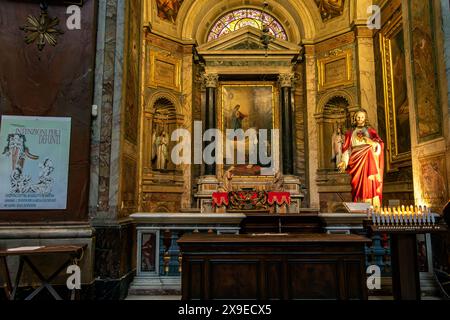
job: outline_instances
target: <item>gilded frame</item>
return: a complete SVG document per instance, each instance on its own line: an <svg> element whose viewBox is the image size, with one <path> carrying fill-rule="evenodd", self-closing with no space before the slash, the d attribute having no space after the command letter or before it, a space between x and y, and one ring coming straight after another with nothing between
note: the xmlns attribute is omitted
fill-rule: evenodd
<svg viewBox="0 0 450 320"><path fill-rule="evenodd" d="M162 87L174 90L180 93L181 89L181 60L171 56L169 56L160 52L155 52L151 51L150 54L150 72L148 82L148 86L155 87ZM158 62L165 64L169 66L173 66L173 74L171 75L173 79L173 83L165 82L160 79L166 79L169 77L162 75L157 76L157 72L162 69L158 69Z"/></svg>
<svg viewBox="0 0 450 320"><path fill-rule="evenodd" d="M274 82L247 82L243 83L239 82L233 82L221 82L219 88L219 93L218 95L219 99L218 103L219 109L217 113L217 127L224 133L225 133L226 128L224 128L225 111L224 102L225 104L224 93L224 87L271 87L272 93L272 129L280 129L280 121L279 94L279 90ZM218 177L222 177L224 172L224 164L218 164L216 165ZM260 178L264 176L242 176L234 175L234 178L240 179L240 178L244 179ZM278 157L281 151L281 146L278 140L278 150L273 157ZM222 144L222 151L224 155L226 151L225 148L225 140L226 138L224 134L224 140ZM271 160L279 163L280 159Z"/></svg>
<svg viewBox="0 0 450 320"><path fill-rule="evenodd" d="M399 129L397 125L396 92L394 77L394 66L392 50L392 40L401 32L403 32L402 15L396 16L389 25L380 32L380 45L383 79L383 89L385 113L386 125L387 169L389 171L396 171L399 167L410 166L411 164L411 149L406 152L399 152ZM406 55L405 57L405 67L406 65ZM409 104L409 100L405 102ZM406 76L404 80L406 81Z"/></svg>
<svg viewBox="0 0 450 320"><path fill-rule="evenodd" d="M342 86L352 85L354 84L353 69L352 65L353 63L353 56L352 49L348 49L342 50L333 51L326 57L318 59L318 80L319 92L329 89ZM328 81L326 77L327 71L327 65L341 60L345 60L345 75L344 80Z"/></svg>

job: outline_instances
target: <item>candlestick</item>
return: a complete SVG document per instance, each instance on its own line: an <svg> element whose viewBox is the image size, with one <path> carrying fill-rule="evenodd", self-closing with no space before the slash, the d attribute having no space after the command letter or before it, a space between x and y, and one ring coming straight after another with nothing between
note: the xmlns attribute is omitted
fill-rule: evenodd
<svg viewBox="0 0 450 320"><path fill-rule="evenodd" d="M399 205L398 209L399 221L402 226L404 222L403 220L403 217L401 208Z"/></svg>
<svg viewBox="0 0 450 320"><path fill-rule="evenodd" d="M414 206L411 206L413 214L413 217L414 225L417 225L417 206L413 207Z"/></svg>
<svg viewBox="0 0 450 320"><path fill-rule="evenodd" d="M394 225L394 220L391 208L389 206L388 211L389 220L391 225Z"/></svg>
<svg viewBox="0 0 450 320"><path fill-rule="evenodd" d="M431 212L431 208L429 208L431 220L432 225L435 225L435 220L434 213Z"/></svg>
<svg viewBox="0 0 450 320"><path fill-rule="evenodd" d="M411 225L413 224L413 213L411 207L412 206L408 206L407 208L408 214L408 218L410 226Z"/></svg>
<svg viewBox="0 0 450 320"><path fill-rule="evenodd" d="M423 224L423 210L421 205L417 208L419 208L418 214L418 218L419 226Z"/></svg>

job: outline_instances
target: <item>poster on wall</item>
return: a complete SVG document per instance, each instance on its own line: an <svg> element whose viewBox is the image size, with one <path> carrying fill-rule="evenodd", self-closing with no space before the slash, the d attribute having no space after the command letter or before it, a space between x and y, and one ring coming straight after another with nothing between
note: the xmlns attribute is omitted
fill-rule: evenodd
<svg viewBox="0 0 450 320"><path fill-rule="evenodd" d="M66 209L67 201L68 171L70 142L71 118L10 116L2 116L0 131L0 210L32 210L55 209Z"/></svg>

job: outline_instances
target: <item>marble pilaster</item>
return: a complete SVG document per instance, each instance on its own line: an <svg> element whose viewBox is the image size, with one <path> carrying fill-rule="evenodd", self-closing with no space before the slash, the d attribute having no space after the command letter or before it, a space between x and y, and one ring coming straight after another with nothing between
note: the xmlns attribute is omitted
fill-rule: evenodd
<svg viewBox="0 0 450 320"><path fill-rule="evenodd" d="M375 79L376 79L375 70L375 61L374 52L373 35L372 31L365 26L358 26L357 29L357 38L356 36L358 54L357 55L357 60L358 70L357 74L359 78L359 94L361 107L367 110L370 123L374 128L378 128L377 119L377 101Z"/></svg>
<svg viewBox="0 0 450 320"><path fill-rule="evenodd" d="M307 108L307 138L309 159L308 160L308 169L309 177L308 185L309 208L319 208L319 198L318 189L316 181L317 180L318 158L318 150L319 146L317 142L318 138L318 128L314 114L316 113L317 99L317 77L316 58L313 46L306 46L305 59L305 63Z"/></svg>
<svg viewBox="0 0 450 320"><path fill-rule="evenodd" d="M98 10L98 24L94 102L98 107L98 115L93 122L91 154L92 163L91 167L90 214L91 219L98 221L109 220L117 218L119 178L120 123L122 99L123 58L124 48L125 0L114 1L110 0L100 0Z"/></svg>
<svg viewBox="0 0 450 320"><path fill-rule="evenodd" d="M185 52L182 63L183 64L182 79L182 89L183 95L182 106L184 119L183 125L184 129L186 129L190 132L193 137L192 125L193 121L192 116L192 109L193 69L193 63L192 50L191 46L185 47ZM183 164L183 177L184 183L183 190L183 194L181 202L181 208L191 208L192 180L192 164Z"/></svg>
<svg viewBox="0 0 450 320"><path fill-rule="evenodd" d="M125 4L126 0L117 0L117 13L116 36L114 85L113 105L111 139L110 170L109 204L111 213L115 218L118 213L118 196L120 183L120 153L121 133L122 129L121 122L122 103L123 95L122 97L124 52L125 36L125 14L126 8Z"/></svg>
<svg viewBox="0 0 450 320"><path fill-rule="evenodd" d="M295 135L296 139L295 144L296 145L295 152L296 169L295 170L296 174L300 177L302 185L306 185L306 157L305 142L306 134L305 136L306 125L305 120L306 122L305 111L306 113L305 100L306 102L303 83L304 79L304 66L302 63L298 68L297 72L297 76L301 85L296 85L294 92L295 114L295 127L294 125L296 131Z"/></svg>
<svg viewBox="0 0 450 320"><path fill-rule="evenodd" d="M103 84L105 52L106 5L106 0L100 0L98 6L97 38L95 72L94 105L97 105L97 116L93 118L92 124L91 145L91 161L90 176L89 213L92 218L96 214L99 197L99 182L100 150L102 114L102 107Z"/></svg>

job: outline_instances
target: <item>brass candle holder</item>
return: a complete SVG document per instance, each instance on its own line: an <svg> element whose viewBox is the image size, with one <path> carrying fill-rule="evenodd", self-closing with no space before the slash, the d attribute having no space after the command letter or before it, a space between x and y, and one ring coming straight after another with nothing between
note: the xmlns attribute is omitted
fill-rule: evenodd
<svg viewBox="0 0 450 320"><path fill-rule="evenodd" d="M406 206L402 205L402 206L374 208L368 209L368 215L371 220L374 227L381 231L420 231L425 232L433 230L438 230L441 228L436 222L436 217L440 216L431 212L431 209L425 206L412 206L414 205Z"/></svg>

